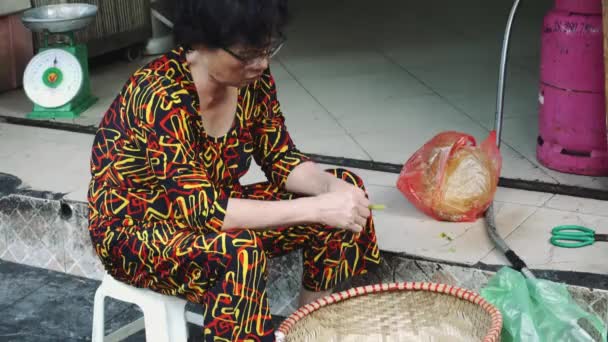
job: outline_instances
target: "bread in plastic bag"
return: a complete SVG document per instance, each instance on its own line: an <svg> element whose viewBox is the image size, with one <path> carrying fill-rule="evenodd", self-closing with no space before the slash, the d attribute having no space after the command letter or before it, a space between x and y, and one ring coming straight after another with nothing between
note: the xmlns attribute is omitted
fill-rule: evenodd
<svg viewBox="0 0 608 342"><path fill-rule="evenodd" d="M405 164L397 182L397 187L419 210L436 219L456 222L473 221L480 217L487 209L491 203L496 192L502 161L496 142L496 132L491 132L488 138L478 147L473 136L462 133L450 131L438 134L417 151Z"/></svg>

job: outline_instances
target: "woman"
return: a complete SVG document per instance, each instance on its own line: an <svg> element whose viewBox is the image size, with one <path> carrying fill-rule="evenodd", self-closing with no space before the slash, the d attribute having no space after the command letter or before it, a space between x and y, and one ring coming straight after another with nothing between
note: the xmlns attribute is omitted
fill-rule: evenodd
<svg viewBox="0 0 608 342"><path fill-rule="evenodd" d="M121 281L168 295L179 296L205 306L204 336L206 341L273 341L274 335L265 287L267 259L298 250L303 252L304 266L300 304L305 304L327 294L341 282L355 275L365 273L368 266L379 263L379 254L367 198L360 177L341 169L323 172L295 147L286 129L278 101L274 80L268 68L269 58L278 51L283 41L281 33L286 21L286 0L180 0L174 31L180 47L150 63L133 74L105 114L95 138L92 154L92 179L89 190L90 232L93 243L107 271ZM240 186L239 179L248 171L252 158L264 169L269 182L248 186Z"/></svg>

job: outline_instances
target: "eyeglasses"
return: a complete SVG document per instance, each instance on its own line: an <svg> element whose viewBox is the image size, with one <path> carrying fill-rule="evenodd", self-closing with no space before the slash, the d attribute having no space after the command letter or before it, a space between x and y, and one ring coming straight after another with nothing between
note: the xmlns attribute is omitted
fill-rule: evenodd
<svg viewBox="0 0 608 342"><path fill-rule="evenodd" d="M224 52L225 51L243 63L247 65L252 64L259 59L266 58L273 58L277 54L284 44L286 40L282 35L278 39L273 39L268 47L262 51L258 50L249 51L247 52L237 53L233 51L228 48L223 48Z"/></svg>

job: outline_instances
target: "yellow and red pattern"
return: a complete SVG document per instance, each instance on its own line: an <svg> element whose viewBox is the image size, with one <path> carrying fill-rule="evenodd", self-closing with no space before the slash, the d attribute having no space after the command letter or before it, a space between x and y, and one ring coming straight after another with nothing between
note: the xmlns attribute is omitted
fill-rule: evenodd
<svg viewBox="0 0 608 342"><path fill-rule="evenodd" d="M91 162L92 178L89 189L89 229L93 244L107 271L121 281L169 295L179 296L206 307L204 335L207 341L274 341L274 336L265 288L267 259L301 249L304 259L303 287L315 291L329 289L354 275L364 273L368 265L380 262L372 218L358 238L349 232L319 225L296 226L262 231L244 230L221 232L228 198L242 198L262 200L287 200L296 196L283 190L286 180L293 168L310 159L297 150L287 131L277 98L276 87L269 71L259 80L240 90L234 124L227 134L221 137L206 136L198 110L198 96L186 62L184 50L180 48L153 61L133 74L105 114L94 140ZM239 180L248 170L253 158L262 168L270 182L246 186L240 185ZM328 171L358 187L364 186L357 176L345 170L337 169Z"/></svg>

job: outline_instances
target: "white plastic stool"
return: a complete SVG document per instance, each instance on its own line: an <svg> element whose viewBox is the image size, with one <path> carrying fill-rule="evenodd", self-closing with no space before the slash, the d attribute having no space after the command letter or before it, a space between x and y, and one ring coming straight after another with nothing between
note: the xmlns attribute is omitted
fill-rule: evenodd
<svg viewBox="0 0 608 342"><path fill-rule="evenodd" d="M137 288L118 281L107 273L95 294L93 319L92 342L120 341L145 328L146 342L187 342L188 336L187 321L202 327L204 323L202 315L186 311L185 307L188 301L175 297L163 295L150 290ZM104 301L107 296L112 298L137 305L142 309L144 317L122 327L108 336L104 336Z"/></svg>

